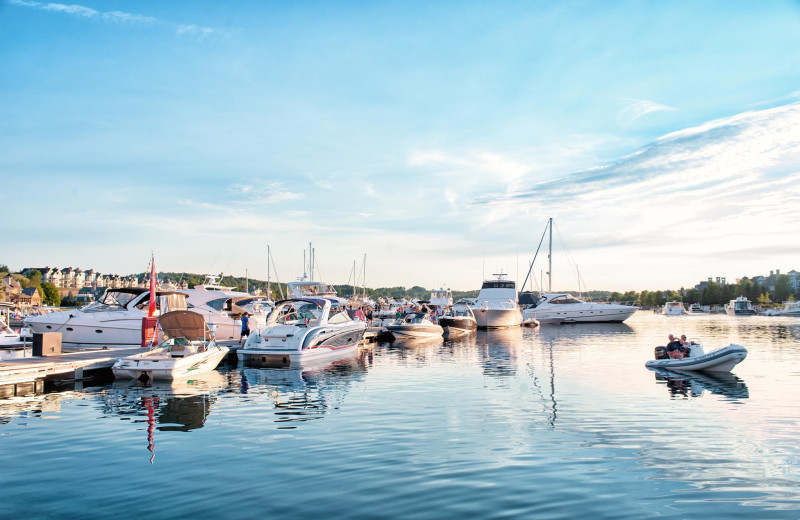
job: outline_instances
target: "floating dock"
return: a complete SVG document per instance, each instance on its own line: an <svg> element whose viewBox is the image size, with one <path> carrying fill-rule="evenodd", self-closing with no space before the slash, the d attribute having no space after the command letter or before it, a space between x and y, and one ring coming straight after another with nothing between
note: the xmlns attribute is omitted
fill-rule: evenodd
<svg viewBox="0 0 800 520"><path fill-rule="evenodd" d="M66 351L59 356L35 357L26 357L0 360L0 386L24 383L59 375L71 375L76 379L82 379L84 371L88 371L109 368L120 358L143 352L141 347L106 349L90 349Z"/></svg>

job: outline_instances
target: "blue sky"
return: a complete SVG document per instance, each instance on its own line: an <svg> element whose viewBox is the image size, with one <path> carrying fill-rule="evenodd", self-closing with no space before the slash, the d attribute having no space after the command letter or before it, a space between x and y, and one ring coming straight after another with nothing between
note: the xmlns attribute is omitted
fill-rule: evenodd
<svg viewBox="0 0 800 520"><path fill-rule="evenodd" d="M800 2L702 2L98 2L62 3L8 0L0 5L0 153L7 235L15 247L4 247L1 261L14 268L45 264L123 273L145 270L151 249L164 270L266 275L265 250L270 243L282 281L302 274L302 248L313 241L324 278L344 284L354 261L367 254L368 285L445 285L460 289L478 288L482 277L501 268L513 276L525 270L547 218L551 216L590 289L636 289L685 286L710 276L752 276L776 268L800 268L798 200L800 189ZM565 254L554 252L555 287L574 288L577 284Z"/></svg>

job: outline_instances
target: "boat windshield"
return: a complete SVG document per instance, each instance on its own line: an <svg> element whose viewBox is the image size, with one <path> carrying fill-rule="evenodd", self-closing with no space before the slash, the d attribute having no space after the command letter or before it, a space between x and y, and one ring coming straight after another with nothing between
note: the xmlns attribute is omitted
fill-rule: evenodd
<svg viewBox="0 0 800 520"><path fill-rule="evenodd" d="M561 295L551 299L549 303L556 304L567 304L586 303L582 301L572 296L572 295L567 294L565 295Z"/></svg>
<svg viewBox="0 0 800 520"><path fill-rule="evenodd" d="M749 307L749 302L748 302L739 301L735 302L735 308L738 309L743 310L747 310Z"/></svg>
<svg viewBox="0 0 800 520"><path fill-rule="evenodd" d="M328 284L313 282L309 282L307 283L299 283L294 286L297 292L305 296L314 296L326 294L336 294L332 286Z"/></svg>
<svg viewBox="0 0 800 520"><path fill-rule="evenodd" d="M319 319L322 317L323 308L313 303L304 301L287 301L276 307L270 315L269 321L269 325L280 324L289 324L298 325L317 324Z"/></svg>
<svg viewBox="0 0 800 520"><path fill-rule="evenodd" d="M140 295L128 292L107 291L100 299L86 306L81 310L84 312L93 312L125 309L127 304Z"/></svg>

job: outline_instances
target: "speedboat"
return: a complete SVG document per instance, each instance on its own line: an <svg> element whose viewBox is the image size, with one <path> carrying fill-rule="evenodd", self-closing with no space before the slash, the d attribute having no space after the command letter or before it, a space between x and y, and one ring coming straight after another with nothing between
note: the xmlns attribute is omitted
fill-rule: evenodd
<svg viewBox="0 0 800 520"><path fill-rule="evenodd" d="M756 315L756 311L752 307L751 303L745 296L740 296L724 305L727 315L748 316Z"/></svg>
<svg viewBox="0 0 800 520"><path fill-rule="evenodd" d="M22 341L19 333L16 332L8 326L2 317L0 317L0 345L9 345L18 343Z"/></svg>
<svg viewBox="0 0 800 520"><path fill-rule="evenodd" d="M538 300L530 307L523 310L522 315L526 321L530 319L537 320L542 324L555 323L622 322L636 312L636 307L624 305L607 303L592 303L581 300L567 293L554 293L552 294L542 294Z"/></svg>
<svg viewBox="0 0 800 520"><path fill-rule="evenodd" d="M520 326L523 320L521 311L517 303L516 285L514 281L505 280L505 273L494 274L498 279L484 281L473 306L472 306L478 328L495 328L516 327Z"/></svg>
<svg viewBox="0 0 800 520"><path fill-rule="evenodd" d="M429 319L427 314L422 312L412 312L404 315L385 327L396 338L424 338L441 337L443 333L443 328Z"/></svg>
<svg viewBox="0 0 800 520"><path fill-rule="evenodd" d="M467 305L463 304L453 306L444 316L439 318L439 324L442 328L445 336L450 337L474 332L477 328L477 322L471 308Z"/></svg>
<svg viewBox="0 0 800 520"><path fill-rule="evenodd" d="M115 362L111 368L116 378L154 380L166 380L192 376L214 370L230 350L226 347L219 346L215 343L203 315L187 310L179 310L162 314L157 320L162 333L162 341L158 346L140 354L124 357Z"/></svg>
<svg viewBox="0 0 800 520"><path fill-rule="evenodd" d="M734 344L721 348L706 354L700 342L693 341L690 346L689 354L681 359L665 358L667 350L663 347L656 347L657 359L647 361L645 366L650 369L661 368L676 371L697 371L720 372L730 372L734 366L744 360L747 354L745 347Z"/></svg>
<svg viewBox="0 0 800 520"><path fill-rule="evenodd" d="M98 300L81 308L48 313L40 316L31 316L24 319L25 326L32 328L32 333L60 332L62 336L62 344L66 347L128 347L141 345L142 337L142 319L147 316L150 297L149 290L141 288L118 288L107 290ZM156 291L156 312L163 315L171 311L187 309L187 294L183 292L169 291Z"/></svg>
<svg viewBox="0 0 800 520"><path fill-rule="evenodd" d="M292 298L277 302L264 327L256 330L249 336L243 347L238 350L237 354L240 361L257 363L287 365L315 359L340 357L353 352L362 339L366 329L366 323L352 320L338 300L326 298Z"/></svg>
<svg viewBox="0 0 800 520"><path fill-rule="evenodd" d="M684 307L682 302L676 301L672 301L670 302L666 302L662 309L662 315L682 315L687 313Z"/></svg>

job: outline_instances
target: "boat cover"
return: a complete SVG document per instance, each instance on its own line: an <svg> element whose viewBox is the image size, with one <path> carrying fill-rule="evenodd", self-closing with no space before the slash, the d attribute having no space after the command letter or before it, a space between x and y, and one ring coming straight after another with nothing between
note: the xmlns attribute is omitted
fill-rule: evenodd
<svg viewBox="0 0 800 520"><path fill-rule="evenodd" d="M166 313L160 316L158 320L161 328L165 334L171 338L185 338L190 341L201 341L205 339L207 332L207 327L203 315L187 310L179 310Z"/></svg>

